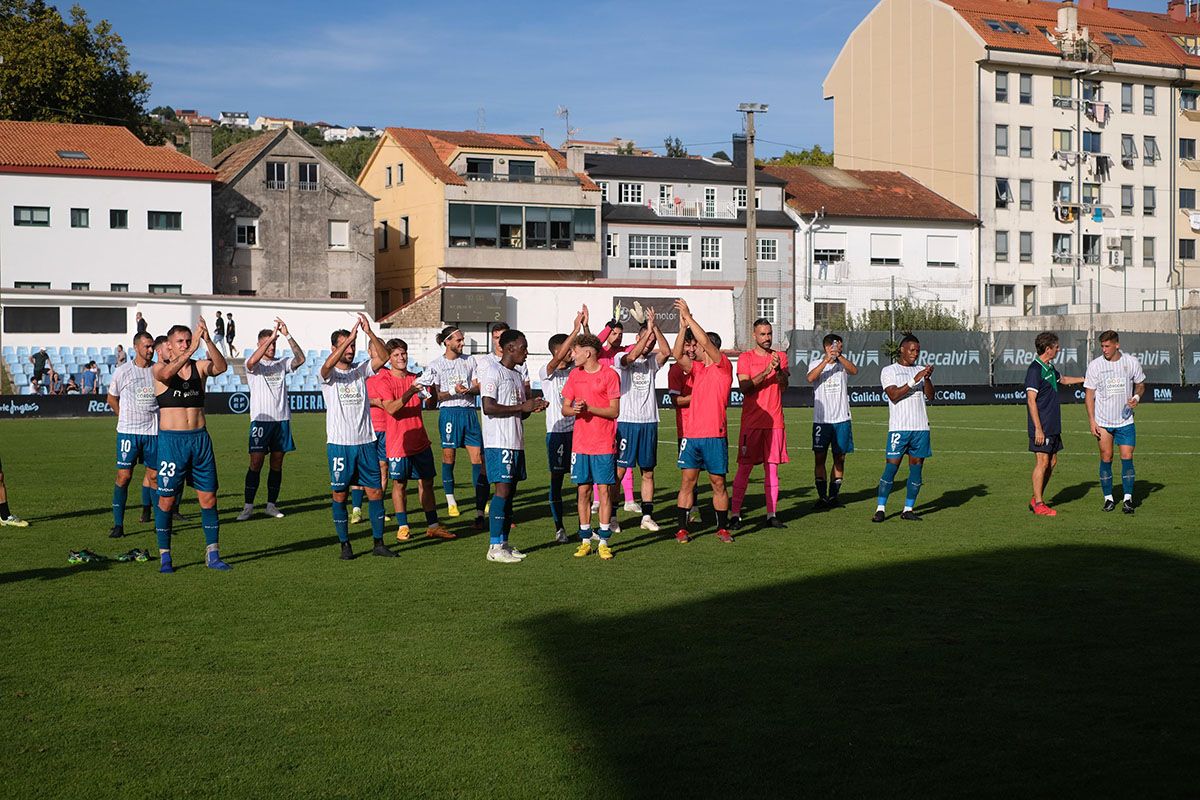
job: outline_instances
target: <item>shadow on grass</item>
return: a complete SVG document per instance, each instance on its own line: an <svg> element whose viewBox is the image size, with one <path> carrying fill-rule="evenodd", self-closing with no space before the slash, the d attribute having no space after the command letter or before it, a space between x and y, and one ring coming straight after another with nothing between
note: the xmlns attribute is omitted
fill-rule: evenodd
<svg viewBox="0 0 1200 800"><path fill-rule="evenodd" d="M568 741L613 797L741 796L1185 796L1200 783L1200 694L1194 690L1200 663L1200 568L1194 563L1138 549L1072 546L1004 551L916 562L801 580L623 616L556 614L529 619L521 626L563 699Z"/></svg>
<svg viewBox="0 0 1200 800"><path fill-rule="evenodd" d="M973 486L949 490L945 492L938 498L921 503L913 509L919 514L924 515L936 513L942 510L960 507L975 499L985 497L989 494L987 485L977 484Z"/></svg>

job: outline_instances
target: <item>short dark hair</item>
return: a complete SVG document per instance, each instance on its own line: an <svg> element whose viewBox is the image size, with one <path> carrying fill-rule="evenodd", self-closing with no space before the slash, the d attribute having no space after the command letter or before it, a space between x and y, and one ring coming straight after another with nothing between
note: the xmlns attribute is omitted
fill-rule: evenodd
<svg viewBox="0 0 1200 800"><path fill-rule="evenodd" d="M712 344L719 349L721 348L722 342L721 337L717 333L709 331L706 334Z"/></svg>
<svg viewBox="0 0 1200 800"><path fill-rule="evenodd" d="M1035 337L1035 347L1038 355L1042 354L1051 347L1059 343L1059 339L1058 335L1052 332L1044 332Z"/></svg>
<svg viewBox="0 0 1200 800"><path fill-rule="evenodd" d="M773 324L766 317L760 317L753 322L752 328L756 328L763 325L772 326L773 328Z"/></svg>
<svg viewBox="0 0 1200 800"><path fill-rule="evenodd" d="M404 340L399 338L393 338L386 341L385 345L386 349L389 354L398 348L405 350L407 353L408 345Z"/></svg>
<svg viewBox="0 0 1200 800"><path fill-rule="evenodd" d="M168 339L174 337L177 333L182 332L192 333L191 328L185 325L178 324L171 326L167 332L166 337Z"/></svg>
<svg viewBox="0 0 1200 800"><path fill-rule="evenodd" d="M500 337L499 341L499 345L502 349L509 344L525 337L521 331L512 328L506 327Z"/></svg>
<svg viewBox="0 0 1200 800"><path fill-rule="evenodd" d="M144 338L154 341L154 337L144 330L135 334L132 341L135 347L139 341Z"/></svg>
<svg viewBox="0 0 1200 800"><path fill-rule="evenodd" d="M1110 329L1111 330L1106 330L1099 334L1098 341L1102 343L1107 342L1119 342L1119 336L1117 332Z"/></svg>
<svg viewBox="0 0 1200 800"><path fill-rule="evenodd" d="M339 329L332 332L330 339L332 347L337 347L340 339L344 337L348 337L351 333L345 329Z"/></svg>
<svg viewBox="0 0 1200 800"><path fill-rule="evenodd" d="M153 347L157 348L166 342L168 337L165 335L160 335L154 338Z"/></svg>
<svg viewBox="0 0 1200 800"><path fill-rule="evenodd" d="M493 333L497 331L501 331L502 332L510 330L511 326L507 322L503 321L499 321L494 324L491 329Z"/></svg>
<svg viewBox="0 0 1200 800"><path fill-rule="evenodd" d="M624 331L624 324L619 320L614 318L607 323L607 327L611 330L614 329L619 329Z"/></svg>
<svg viewBox="0 0 1200 800"><path fill-rule="evenodd" d="M899 346L902 347L910 342L915 343L919 345L920 343L918 338L912 334L908 333L903 336L899 343Z"/></svg>
<svg viewBox="0 0 1200 800"><path fill-rule="evenodd" d="M822 347L828 347L836 342L840 343L844 343L844 342L841 336L835 333L828 333L822 338Z"/></svg>
<svg viewBox="0 0 1200 800"><path fill-rule="evenodd" d="M685 329L684 336L684 342L692 342L696 341L696 337L690 327Z"/></svg>
<svg viewBox="0 0 1200 800"><path fill-rule="evenodd" d="M274 330L263 328L258 333L258 340L260 341L273 335Z"/></svg>
<svg viewBox="0 0 1200 800"><path fill-rule="evenodd" d="M569 338L567 334L560 333L554 335L549 339L547 344L549 353L553 356L561 345Z"/></svg>
<svg viewBox="0 0 1200 800"><path fill-rule="evenodd" d="M447 325L440 333L435 336L435 341L438 345L442 345L446 339L456 331L460 330L458 326L452 325Z"/></svg>
<svg viewBox="0 0 1200 800"><path fill-rule="evenodd" d="M576 347L588 347L594 349L598 354L600 351L602 346L598 337L591 334L582 334L576 338Z"/></svg>

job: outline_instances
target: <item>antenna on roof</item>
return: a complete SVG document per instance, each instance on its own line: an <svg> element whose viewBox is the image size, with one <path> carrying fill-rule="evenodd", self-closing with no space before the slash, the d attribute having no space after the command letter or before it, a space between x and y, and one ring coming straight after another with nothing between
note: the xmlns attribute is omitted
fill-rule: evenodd
<svg viewBox="0 0 1200 800"><path fill-rule="evenodd" d="M569 119L570 111L566 106L560 105L556 109L555 116L564 120L566 131L566 141L569 145L574 130L570 126Z"/></svg>

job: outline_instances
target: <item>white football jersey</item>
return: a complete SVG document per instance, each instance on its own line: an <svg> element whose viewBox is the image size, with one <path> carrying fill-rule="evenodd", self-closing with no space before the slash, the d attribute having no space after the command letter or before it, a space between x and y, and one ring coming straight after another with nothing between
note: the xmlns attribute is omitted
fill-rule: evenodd
<svg viewBox="0 0 1200 800"><path fill-rule="evenodd" d="M158 410L152 366L139 367L131 360L121 365L115 370L107 393L119 399L118 433L149 435L158 435Z"/></svg>
<svg viewBox="0 0 1200 800"><path fill-rule="evenodd" d="M442 356L429 362L417 381L420 385L428 387L436 385L439 391L453 393L456 385L461 384L470 389L476 376L476 362L474 358L462 357L451 359ZM439 402L439 408L474 408L476 404L474 395L454 396Z"/></svg>
<svg viewBox="0 0 1200 800"><path fill-rule="evenodd" d="M653 353L648 357L644 356L622 366L622 356L617 356L613 361L613 366L620 379L620 404L618 422L641 423L658 423L659 413L655 390L656 377L659 367L657 357Z"/></svg>
<svg viewBox="0 0 1200 800"><path fill-rule="evenodd" d="M924 390L925 382L923 378L897 403L888 398L889 416L889 431L924 431L929 429ZM906 386L910 380L923 370L923 365L903 366L899 364L891 364L881 369L881 386L885 389L890 386Z"/></svg>
<svg viewBox="0 0 1200 800"><path fill-rule="evenodd" d="M1145 382L1145 376L1139 359L1122 352L1117 360L1109 361L1102 355L1090 361L1085 372L1084 388L1095 391L1094 404L1096 424L1101 427L1112 428L1134 424L1133 410L1126 403L1133 396L1134 384Z"/></svg>
<svg viewBox="0 0 1200 800"><path fill-rule="evenodd" d="M539 371L539 376L543 397L549 405L545 412L546 416L546 429L548 433L573 432L575 417L562 415L562 391L568 377L574 367L561 367L552 373L548 373L544 365Z"/></svg>
<svg viewBox="0 0 1200 800"><path fill-rule="evenodd" d="M326 408L327 443L341 445L359 445L374 442L376 438L371 421L369 401L365 380L375 373L370 358L346 371L335 367L322 382L322 391Z"/></svg>
<svg viewBox="0 0 1200 800"><path fill-rule="evenodd" d="M501 405L511 406L524 402L526 395L523 378L520 372L506 367L497 362L485 374L484 378L481 382L480 398L491 398ZM482 431L484 447L489 448L516 450L524 450L523 420L520 415L493 417L483 412L482 419Z"/></svg>
<svg viewBox="0 0 1200 800"><path fill-rule="evenodd" d="M850 421L851 415L848 394L848 374L841 362L826 364L813 385L813 424L832 424ZM823 357L809 362L808 372L825 361Z"/></svg>
<svg viewBox="0 0 1200 800"><path fill-rule="evenodd" d="M292 366L293 357L290 353L287 357L274 359L262 358L253 369L246 367L246 379L250 392L250 417L252 421L283 421L290 420L290 409L286 384L286 375L293 371Z"/></svg>

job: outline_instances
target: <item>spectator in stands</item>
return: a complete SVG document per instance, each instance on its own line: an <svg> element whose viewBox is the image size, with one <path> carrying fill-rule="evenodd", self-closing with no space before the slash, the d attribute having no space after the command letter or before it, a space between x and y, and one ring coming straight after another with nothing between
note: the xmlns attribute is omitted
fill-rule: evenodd
<svg viewBox="0 0 1200 800"><path fill-rule="evenodd" d="M147 331L148 323L143 317L142 313L140 311L135 314L137 333L142 333Z"/></svg>
<svg viewBox="0 0 1200 800"><path fill-rule="evenodd" d="M115 355L116 365L118 366L125 363L129 359L122 344L118 344L116 348Z"/></svg>
<svg viewBox="0 0 1200 800"><path fill-rule="evenodd" d="M63 390L63 384L61 375L51 368L44 384L48 394L60 394Z"/></svg>
<svg viewBox="0 0 1200 800"><path fill-rule="evenodd" d="M45 385L47 382L47 374L51 371L52 365L49 356L44 347L41 347L29 357L29 361L33 364L33 373L31 377L31 381L37 381L39 385Z"/></svg>
<svg viewBox="0 0 1200 800"><path fill-rule="evenodd" d="M69 375L68 374L66 383L62 387L61 393L67 395L80 394L80 388L73 376Z"/></svg>
<svg viewBox="0 0 1200 800"><path fill-rule="evenodd" d="M225 353L224 348L225 332L226 328L224 319L221 311L217 311L214 326L214 333L213 340L219 350Z"/></svg>
<svg viewBox="0 0 1200 800"><path fill-rule="evenodd" d="M96 365L95 361L89 361L81 374L81 379L82 393L89 394L96 394L99 390L99 371Z"/></svg>
<svg viewBox="0 0 1200 800"><path fill-rule="evenodd" d="M230 357L234 357L236 353L234 344L235 330L235 323L231 312L227 315L226 330L226 343Z"/></svg>

